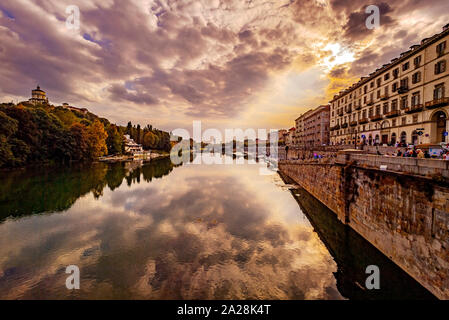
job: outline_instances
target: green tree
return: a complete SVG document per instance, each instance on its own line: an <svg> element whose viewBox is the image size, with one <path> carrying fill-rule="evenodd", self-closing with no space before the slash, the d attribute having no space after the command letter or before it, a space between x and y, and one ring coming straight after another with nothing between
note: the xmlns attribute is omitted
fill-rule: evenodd
<svg viewBox="0 0 449 320"><path fill-rule="evenodd" d="M143 147L146 149L154 149L157 144L157 136L153 133L151 132L149 132L145 134L143 141Z"/></svg>
<svg viewBox="0 0 449 320"><path fill-rule="evenodd" d="M141 127L139 123L137 126L136 139L136 141L139 145L141 142Z"/></svg>
<svg viewBox="0 0 449 320"><path fill-rule="evenodd" d="M70 129L71 143L72 148L71 149L71 159L76 161L87 160L88 158L89 147L88 136L88 130L84 125L79 123L75 123Z"/></svg>
<svg viewBox="0 0 449 320"><path fill-rule="evenodd" d="M109 155L116 154L121 154L122 152L123 137L115 125L110 125L107 132L108 137L107 137L106 141L108 152Z"/></svg>

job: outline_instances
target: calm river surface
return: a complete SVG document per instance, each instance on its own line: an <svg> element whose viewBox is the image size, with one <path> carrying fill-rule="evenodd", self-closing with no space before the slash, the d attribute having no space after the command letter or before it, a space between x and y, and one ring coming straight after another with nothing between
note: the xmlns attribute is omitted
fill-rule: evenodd
<svg viewBox="0 0 449 320"><path fill-rule="evenodd" d="M125 164L99 164L87 167L57 168L0 173L0 299L322 299L431 298L430 294L359 236L335 220L335 216L302 189L293 188L278 175L259 175L260 165L184 165L175 167L165 158L141 166ZM366 267L371 264L378 265L381 272L381 290L365 290ZM70 291L65 287L68 265L78 265L81 275L80 290Z"/></svg>

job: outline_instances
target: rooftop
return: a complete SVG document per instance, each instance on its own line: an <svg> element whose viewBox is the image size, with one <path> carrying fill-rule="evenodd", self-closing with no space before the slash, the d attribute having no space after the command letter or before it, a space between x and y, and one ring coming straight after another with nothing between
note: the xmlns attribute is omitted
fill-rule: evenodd
<svg viewBox="0 0 449 320"><path fill-rule="evenodd" d="M399 58L394 58L388 63L377 69L368 76L362 77L358 82L353 84L345 89L336 94L331 101L332 102L343 97L350 92L355 89L365 84L386 70L398 65L402 62L407 59L418 51L422 50L427 47L431 44L445 36L449 35L449 23L443 27L443 31L428 38L424 38L419 45L417 44L411 46L410 49L400 54Z"/></svg>

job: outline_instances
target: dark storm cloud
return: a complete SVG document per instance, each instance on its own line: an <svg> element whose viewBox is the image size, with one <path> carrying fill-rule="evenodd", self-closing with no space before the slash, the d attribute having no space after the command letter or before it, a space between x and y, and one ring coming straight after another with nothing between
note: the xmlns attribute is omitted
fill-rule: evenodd
<svg viewBox="0 0 449 320"><path fill-rule="evenodd" d="M358 40L367 36L369 33L374 32L374 29L369 30L366 26L366 22L370 14L365 13L365 8L363 8L359 11L350 13L347 22L343 28L344 32L344 37L352 41ZM380 23L382 27L387 28L394 24L394 19L388 14L391 14L393 10L388 3L375 4L378 6L380 14Z"/></svg>

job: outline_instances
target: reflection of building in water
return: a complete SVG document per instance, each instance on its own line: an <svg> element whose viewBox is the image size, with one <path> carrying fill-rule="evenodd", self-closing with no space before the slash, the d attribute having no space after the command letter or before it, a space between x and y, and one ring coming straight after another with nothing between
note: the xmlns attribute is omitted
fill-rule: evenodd
<svg viewBox="0 0 449 320"><path fill-rule="evenodd" d="M291 191L301 210L311 223L320 238L337 263L338 268L334 275L337 281L337 288L343 296L350 299L365 300L408 299L435 299L435 297L415 280L390 260L377 249L353 230L340 222L334 213L302 188ZM377 265L381 271L381 290L367 290L364 285L367 277L366 268L370 265ZM288 177L283 176L285 183L292 183Z"/></svg>
<svg viewBox="0 0 449 320"><path fill-rule="evenodd" d="M125 170L127 171L127 175L131 174L133 171L137 169L142 167L144 163L144 161L142 160L134 160L136 161L126 162L125 165Z"/></svg>
<svg viewBox="0 0 449 320"><path fill-rule="evenodd" d="M32 98L28 101L34 105L39 104L48 104L48 99L46 96L46 92L40 89L40 88L39 84L36 89L32 90Z"/></svg>

